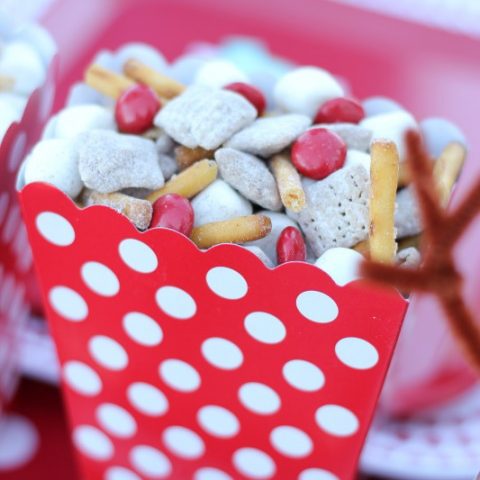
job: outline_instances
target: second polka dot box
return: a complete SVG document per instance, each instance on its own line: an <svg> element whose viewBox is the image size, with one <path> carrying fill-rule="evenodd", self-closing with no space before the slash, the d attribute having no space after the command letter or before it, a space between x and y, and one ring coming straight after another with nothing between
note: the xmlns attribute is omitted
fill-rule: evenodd
<svg viewBox="0 0 480 480"><path fill-rule="evenodd" d="M141 232L129 219L110 208L98 205L82 208L54 186L33 181L20 190L20 199L39 277L47 315L61 364L62 384L70 418L72 438L85 480L191 479L202 480L257 479L346 480L355 478L358 460L395 345L407 304L399 293L359 281L344 282L305 262L289 262L271 269L249 250L233 244L222 244L202 251L180 232L158 227ZM50 123L50 129L71 132L79 126L58 118Z"/></svg>
<svg viewBox="0 0 480 480"><path fill-rule="evenodd" d="M10 398L15 390L18 377L19 332L28 316L32 301L40 304L38 289L33 269L32 257L28 243L26 231L22 222L16 189L16 177L21 162L26 152L38 139L44 124L49 117L54 98L56 61L55 56L56 47L47 32L37 25L14 26L4 12L0 17L0 37L2 42L0 52L0 232L0 413L4 403Z"/></svg>

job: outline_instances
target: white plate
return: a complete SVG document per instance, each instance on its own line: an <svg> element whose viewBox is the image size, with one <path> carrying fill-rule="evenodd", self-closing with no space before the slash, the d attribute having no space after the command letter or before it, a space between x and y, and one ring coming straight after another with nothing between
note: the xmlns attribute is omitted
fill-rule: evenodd
<svg viewBox="0 0 480 480"><path fill-rule="evenodd" d="M398 479L419 480L473 480L480 469L480 385L478 385L445 406L431 409L402 420L390 419L380 413L374 422L362 455L361 468L366 473Z"/></svg>

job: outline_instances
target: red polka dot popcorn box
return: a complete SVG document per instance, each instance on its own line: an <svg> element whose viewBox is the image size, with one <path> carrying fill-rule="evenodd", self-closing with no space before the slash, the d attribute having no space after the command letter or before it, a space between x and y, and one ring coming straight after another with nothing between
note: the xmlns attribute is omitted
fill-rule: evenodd
<svg viewBox="0 0 480 480"><path fill-rule="evenodd" d="M16 179L18 170L25 153L38 139L51 110L54 95L55 47L51 38L43 29L33 24L15 28L3 14L0 18L0 34L2 38L2 50L0 54L0 215L0 411L3 402L10 397L16 383L17 372L18 334L29 311L31 302L40 304L38 289L34 275L32 257L28 243L26 231L22 222L16 191Z"/></svg>
<svg viewBox="0 0 480 480"><path fill-rule="evenodd" d="M64 194L47 185L32 184L20 192L51 326L61 362L63 386L71 418L73 441L79 453L85 478L299 478L354 479L355 465L369 424L405 310L405 303L397 293L379 290L357 281L340 288L329 275L309 264L291 263L269 270L253 254L237 246L221 245L203 253L178 233L161 228L139 234L125 218L102 206L79 210Z"/></svg>
<svg viewBox="0 0 480 480"><path fill-rule="evenodd" d="M302 107L304 113L287 113L274 117L256 117L266 104L262 94L232 65L215 62L205 65L191 86L170 71L161 56L150 47L134 45L91 66L86 73L86 83L74 87L68 105L49 124L49 134L30 152L19 180L19 194L51 331L58 351L73 440L84 478L113 480L162 478L179 479L257 479L346 480L355 478L357 463L408 304L397 291L362 281L356 273L360 254L345 245L369 234L365 223L367 171L360 161L345 167L346 140L326 128L320 136L337 157L335 163L313 168L307 154L302 157L303 182L297 170L297 160L283 152L295 141L301 155L315 114L309 103L321 100L291 99L285 110ZM321 175L310 184L327 189L320 196L335 204L326 225L314 216L308 175ZM301 69L299 78L282 79L310 83L312 75L324 80L322 91L328 98L342 96L342 91L328 71ZM144 76L153 75L159 83L154 89ZM341 233L328 236L333 224ZM311 209L307 216L299 216L304 207ZM304 260L320 256L315 265Z"/></svg>

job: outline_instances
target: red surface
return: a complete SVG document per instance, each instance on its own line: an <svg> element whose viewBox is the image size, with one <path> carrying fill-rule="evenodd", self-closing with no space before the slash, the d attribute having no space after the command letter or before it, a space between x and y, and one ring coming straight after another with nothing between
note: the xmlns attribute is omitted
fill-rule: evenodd
<svg viewBox="0 0 480 480"><path fill-rule="evenodd" d="M34 427L39 436L38 448L31 459L26 462L7 470L0 469L0 480L78 480L78 476L63 410L63 406L58 389L39 383L23 380L14 401L8 410L7 414L15 414L26 418Z"/></svg>
<svg viewBox="0 0 480 480"><path fill-rule="evenodd" d="M267 269L252 253L233 245L222 245L202 253L183 236L170 230L154 229L140 234L126 218L105 207L92 207L80 210L60 192L45 184L32 184L22 190L21 200L51 328L62 365L69 361L80 361L96 371L102 382L101 392L92 396L84 396L65 385L66 400L73 426L88 425L100 428L96 418L96 409L103 402L112 402L127 410L135 420L139 430L131 438L120 440L110 437L115 449L112 456L101 462L80 455L85 478L100 479L109 465L120 465L131 468L128 461L130 449L137 444L150 445L166 453L173 467L171 478L188 478L201 466L215 466L238 478L243 478L231 465L232 454L240 447L256 447L269 454L278 467L274 478L293 478L306 467L320 467L331 470L342 480L353 478L361 448L390 359L406 305L404 300L395 292L375 288L360 281L340 288L324 273L312 265L297 263L285 264L273 270ZM240 433L225 441L204 433L196 422L197 410L207 404L224 406L236 415L241 425ZM262 382L274 388L281 398L282 406L278 412L264 416L254 414L242 407L237 397L239 386L250 381ZM304 458L292 460L275 451L269 442L270 431L278 425L293 425L307 433L313 442L313 451ZM202 458L186 461L169 453L161 439L165 428L174 425L185 426L199 434L207 448ZM281 371L285 362L297 358L307 360L320 368L326 376L325 386L314 394L297 391L283 379ZM325 404L338 404L350 409L359 419L359 429L351 436L339 437L328 434L314 423L316 409ZM159 388L168 398L169 410L159 418L142 415L128 403L126 389L134 381L146 382ZM200 347L204 339L221 336L232 341L243 351L244 363L235 371L220 370L207 363L202 356ZM373 368L359 370L348 367L335 356L335 344L344 337L360 337L374 345L380 358ZM286 338L275 346L258 342L246 333L244 322L246 315L255 311L265 311L281 319L286 329ZM163 339L159 347L145 347L133 341L122 328L122 317L131 310L146 313L162 327ZM203 381L195 392L179 393L159 378L159 364L170 358L180 359L195 367ZM338 317L328 323L314 323L302 316L295 305L300 294L309 290L320 291L334 299L339 309ZM209 289L205 280L210 269L219 266L231 268L242 275L248 286L248 293L236 300L222 298ZM177 286L192 296L198 308L191 318L180 320L170 317L155 301L159 287ZM85 261L96 261L108 266L119 279L120 292L110 297L100 296L87 287L80 273ZM131 360L116 372L105 368L91 356L88 344L95 335L106 335L122 345ZM46 211L54 212L69 220L75 234L74 242L67 246L57 246L46 240L35 227L37 215ZM151 247L158 259L158 266L150 273L138 273L123 263L119 255L119 244L126 239L136 239ZM81 296L89 307L84 320L70 322L48 303L52 288L65 285Z"/></svg>
<svg viewBox="0 0 480 480"><path fill-rule="evenodd" d="M45 22L61 46L64 67L56 107L62 106L69 86L81 78L84 70L99 48L115 48L128 41L136 40L154 44L171 60L181 54L192 41L218 42L233 34L250 35L264 40L272 52L303 64L319 65L346 79L351 84L353 96L360 99L370 95L385 95L396 99L418 118L437 115L449 118L464 130L470 145L469 157L455 195L458 199L480 172L480 142L477 129L480 100L477 81L480 76L480 42L475 39L376 14L325 0L244 0L240 2L226 2L222 0L140 0L82 0L59 0ZM434 301L422 297L408 310L406 335L400 342L384 394L384 406L392 412L401 413L449 398L473 383L475 376L460 353L446 326L442 312ZM466 300L474 311L480 311L480 251L477 247L480 236L480 221L470 230L458 248L457 257L459 268L466 276L465 289ZM70 22L75 21L78 29L88 31L80 43L71 33Z"/></svg>

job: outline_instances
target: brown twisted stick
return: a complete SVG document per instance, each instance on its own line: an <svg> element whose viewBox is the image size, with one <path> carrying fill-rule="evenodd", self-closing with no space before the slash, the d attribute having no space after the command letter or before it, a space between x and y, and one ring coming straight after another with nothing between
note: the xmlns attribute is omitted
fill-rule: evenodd
<svg viewBox="0 0 480 480"><path fill-rule="evenodd" d="M368 278L393 285L403 291L429 292L435 295L446 314L450 327L472 364L480 371L480 330L476 324L474 316L463 300L462 293L463 278L456 268L452 251L454 246L480 210L480 178L453 212L447 213L441 206L433 178L432 163L417 132L410 131L407 135L408 157L408 167L411 174L412 182L418 201L423 224L426 245L421 266L417 270L406 269L402 267L382 264L367 260L362 264L362 273Z"/></svg>

